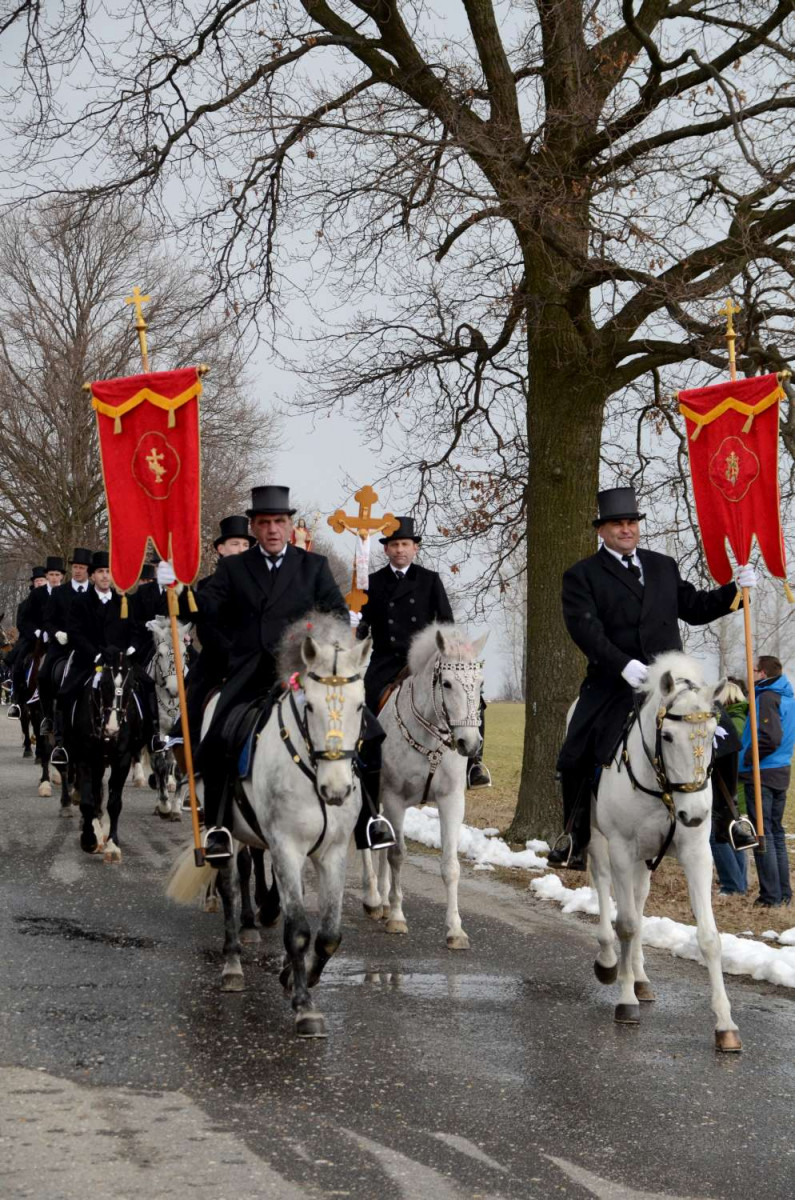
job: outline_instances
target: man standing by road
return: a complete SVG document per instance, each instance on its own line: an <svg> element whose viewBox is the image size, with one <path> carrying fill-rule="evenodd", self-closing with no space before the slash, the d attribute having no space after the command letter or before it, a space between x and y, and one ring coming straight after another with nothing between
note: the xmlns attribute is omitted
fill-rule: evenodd
<svg viewBox="0 0 795 1200"><path fill-rule="evenodd" d="M783 673L780 659L769 655L760 655L754 670L761 783L761 801L764 829L764 854L755 848L754 854L761 893L754 903L761 907L776 907L791 904L792 892L783 818L790 778L792 757L795 746L795 700L791 684ZM746 786L749 813L754 811L754 790L751 766L751 737L749 716L744 729L740 757L740 775Z"/></svg>
<svg viewBox="0 0 795 1200"><path fill-rule="evenodd" d="M584 851L590 838L590 800L595 767L611 760L633 703L633 691L645 682L651 660L664 651L683 650L677 620L693 625L705 624L729 613L740 588L756 586L756 573L750 565L739 568L736 581L712 590L698 590L681 578L676 562L669 556L639 548L640 522L645 514L639 513L633 487L602 490L598 496L599 515L593 522L603 544L597 553L577 563L564 573L562 599L564 621L571 637L588 659L587 670L558 760L563 794L565 844L555 846L548 856L549 865L584 869Z"/></svg>

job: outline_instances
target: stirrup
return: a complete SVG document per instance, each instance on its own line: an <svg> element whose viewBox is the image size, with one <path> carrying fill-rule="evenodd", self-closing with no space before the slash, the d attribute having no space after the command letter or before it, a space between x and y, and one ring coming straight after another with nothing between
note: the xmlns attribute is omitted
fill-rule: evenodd
<svg viewBox="0 0 795 1200"><path fill-rule="evenodd" d="M228 829L222 826L215 826L208 828L205 832L203 841L204 857L212 864L215 860L224 861L233 857L233 843L231 834ZM207 847L207 843L211 834L221 834L228 840L228 851L219 848L212 850L208 854Z"/></svg>
<svg viewBox="0 0 795 1200"><path fill-rule="evenodd" d="M16 703L12 703L9 707L6 715L8 719L13 719L17 720L21 719L21 709L20 705Z"/></svg>
<svg viewBox="0 0 795 1200"><path fill-rule="evenodd" d="M365 831L365 835L369 850L375 850L385 849L396 844L397 840L394 829L390 821L383 814L369 817ZM374 832L372 826L376 826Z"/></svg>
<svg viewBox="0 0 795 1200"><path fill-rule="evenodd" d="M759 845L758 838L753 822L747 817L741 817L736 820L732 820L729 825L728 832L729 841L733 849L737 852L742 852L746 850L750 850ZM738 848L734 842L735 830L739 827L747 827L744 831L749 833L754 840L751 844Z"/></svg>
<svg viewBox="0 0 795 1200"><path fill-rule="evenodd" d="M65 747L56 745L51 754L50 763L57 768L69 766L69 758L68 753Z"/></svg>
<svg viewBox="0 0 795 1200"><path fill-rule="evenodd" d="M565 853L565 858L559 863L557 862L553 865L562 869L567 867L574 853L574 840L572 834L564 831L556 840L549 853Z"/></svg>
<svg viewBox="0 0 795 1200"><path fill-rule="evenodd" d="M162 753L168 748L166 739L158 734L154 734L151 740L151 752L154 754Z"/></svg>

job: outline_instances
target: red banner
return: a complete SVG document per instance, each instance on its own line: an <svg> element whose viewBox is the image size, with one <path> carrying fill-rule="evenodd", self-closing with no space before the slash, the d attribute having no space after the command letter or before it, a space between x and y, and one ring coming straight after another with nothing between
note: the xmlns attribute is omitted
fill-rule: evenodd
<svg viewBox="0 0 795 1200"><path fill-rule="evenodd" d="M744 565L749 561L754 534L769 572L780 579L786 576L785 551L781 527L778 473L779 401L784 394L776 375L772 374L679 392L679 407L686 420L691 471L698 520L709 571L719 584L728 584L734 573L726 551L726 537L739 564Z"/></svg>
<svg viewBox="0 0 795 1200"><path fill-rule="evenodd" d="M172 561L178 581L191 585L198 573L201 554L200 531L200 449L198 400L202 387L196 368L157 372L91 383L92 405L96 411L110 530L110 559L112 579L122 593L137 584L150 537L161 557Z"/></svg>

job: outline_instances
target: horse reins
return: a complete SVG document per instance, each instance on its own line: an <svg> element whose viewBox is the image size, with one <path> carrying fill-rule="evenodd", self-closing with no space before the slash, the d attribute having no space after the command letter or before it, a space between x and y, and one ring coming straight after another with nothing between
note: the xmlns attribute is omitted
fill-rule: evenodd
<svg viewBox="0 0 795 1200"><path fill-rule="evenodd" d="M681 680L688 685L676 693L668 706L662 704L658 709L655 720L655 744L653 753L645 739L641 718L641 707L636 693L633 697L634 707L634 721L628 722L624 732L622 749L618 766L623 762L633 788L660 800L666 807L671 823L655 860L647 860L646 864L650 871L656 870L671 844L677 824L676 810L673 798L674 793L693 793L702 790L712 774L713 754L704 766L706 728L696 728L689 737L697 743L693 751L698 764L695 769L695 780L687 782L672 782L668 777L663 754L663 729L665 721L676 721L701 726L707 721L718 716L716 709L683 714L672 713L670 709L685 691L697 690L691 682ZM637 724L645 756L654 772L659 790L648 788L639 782L632 769L628 748L628 741L633 724Z"/></svg>

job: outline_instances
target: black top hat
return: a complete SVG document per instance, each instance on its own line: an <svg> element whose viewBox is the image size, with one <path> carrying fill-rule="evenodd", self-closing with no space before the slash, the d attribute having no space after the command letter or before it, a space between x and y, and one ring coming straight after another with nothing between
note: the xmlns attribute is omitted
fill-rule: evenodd
<svg viewBox="0 0 795 1200"><path fill-rule="evenodd" d="M290 508L289 488L278 486L268 485L252 489L251 500L251 507L246 510L246 515L250 518L260 514L267 515L278 515L285 514L291 517L297 509Z"/></svg>
<svg viewBox="0 0 795 1200"><path fill-rule="evenodd" d="M92 561L92 551L86 548L76 547L70 560L70 565L80 564L90 566Z"/></svg>
<svg viewBox="0 0 795 1200"><path fill-rule="evenodd" d="M415 533L414 522L413 517L403 516L398 517L399 525L397 530L385 537L379 539L380 543L384 545L393 540L404 539L408 539L412 540L417 544L421 543L421 536Z"/></svg>
<svg viewBox="0 0 795 1200"><path fill-rule="evenodd" d="M96 551L92 556L91 566L90 569L92 572L100 568L109 568L109 555L107 551Z"/></svg>
<svg viewBox="0 0 795 1200"><path fill-rule="evenodd" d="M241 515L230 515L220 520L220 534L214 541L214 546L217 551L220 544L230 538L246 538L252 547L257 539L250 535L248 517Z"/></svg>
<svg viewBox="0 0 795 1200"><path fill-rule="evenodd" d="M156 576L156 565L151 562L144 562L142 566L140 575L139 582L149 582L155 580Z"/></svg>
<svg viewBox="0 0 795 1200"><path fill-rule="evenodd" d="M46 578L47 568L44 566L34 566L32 569L30 578L31 582L38 578Z"/></svg>
<svg viewBox="0 0 795 1200"><path fill-rule="evenodd" d="M608 521L625 520L642 520L646 515L638 511L634 487L626 487L603 490L598 493L598 509L599 515L592 523L595 528Z"/></svg>
<svg viewBox="0 0 795 1200"><path fill-rule="evenodd" d="M63 573L65 572L65 564L63 558L59 556L47 556L46 561L45 572L56 571Z"/></svg>

